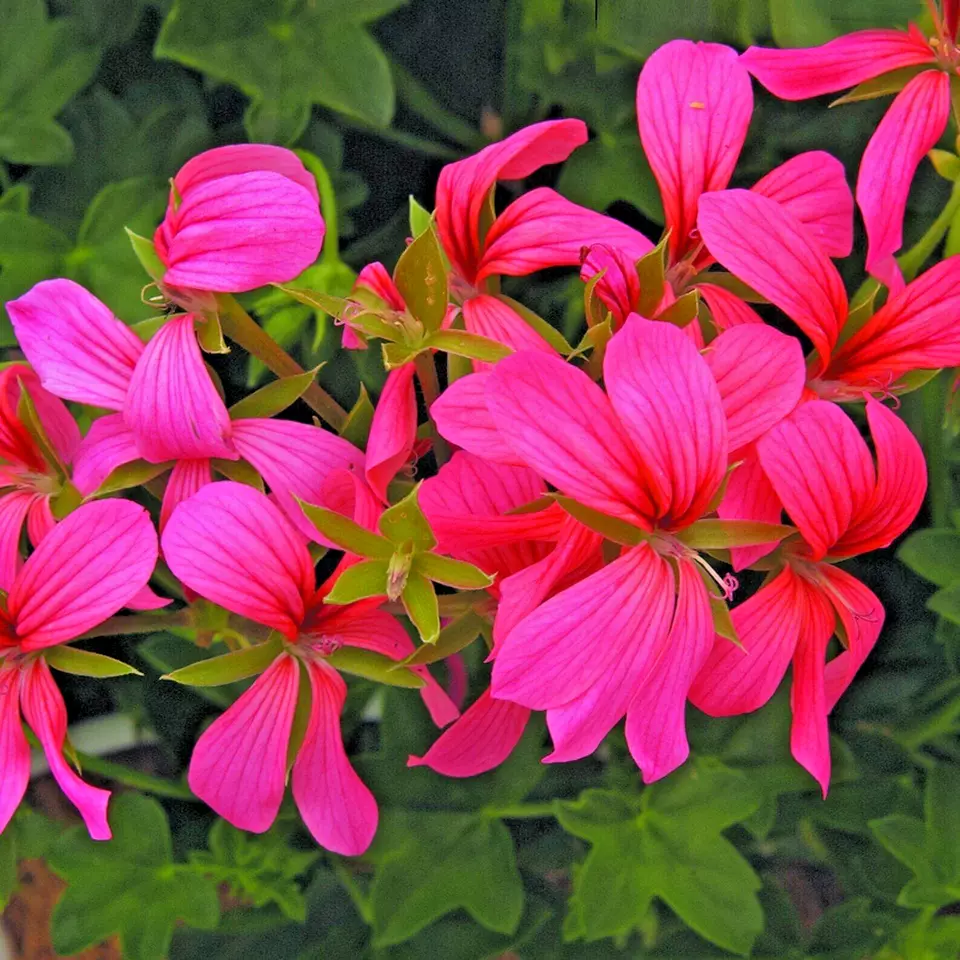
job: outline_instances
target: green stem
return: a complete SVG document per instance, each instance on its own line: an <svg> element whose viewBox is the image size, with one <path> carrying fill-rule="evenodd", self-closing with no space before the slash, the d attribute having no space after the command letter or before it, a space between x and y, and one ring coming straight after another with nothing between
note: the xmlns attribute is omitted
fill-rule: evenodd
<svg viewBox="0 0 960 960"><path fill-rule="evenodd" d="M362 920L368 925L372 926L374 921L373 911L369 899L360 888L350 871L338 857L332 856L330 858L336 876L341 885L348 894Z"/></svg>
<svg viewBox="0 0 960 960"><path fill-rule="evenodd" d="M127 786L162 797L197 802L200 802L187 785L138 771L124 765L86 754L78 753L77 758L82 768Z"/></svg>
<svg viewBox="0 0 960 960"><path fill-rule="evenodd" d="M434 357L430 351L423 351L416 356L414 362L417 375L420 384L428 414L433 404L438 398L440 394L439 384ZM450 460L451 450L446 441L440 434L432 417L429 418L433 435L433 448L438 467Z"/></svg>
<svg viewBox="0 0 960 960"><path fill-rule="evenodd" d="M278 377L287 377L305 373L304 369L267 333L256 323L233 296L222 294L217 297L222 330L226 336L260 361ZM316 383L311 383L302 398L313 410L336 430L340 430L346 422L348 414L333 398Z"/></svg>
<svg viewBox="0 0 960 960"><path fill-rule="evenodd" d="M339 248L338 213L335 191L328 172L323 164L315 163L311 165L311 171L317 181L321 202L321 209L325 226L325 235L321 260L326 263L335 263L340 261Z"/></svg>
<svg viewBox="0 0 960 960"><path fill-rule="evenodd" d="M443 145L391 127L382 128L344 115L338 118L341 125L367 133L398 144L408 149L430 156L449 161L463 158L462 152Z"/></svg>
<svg viewBox="0 0 960 960"><path fill-rule="evenodd" d="M555 808L553 802L543 803L522 803L498 807L485 808L484 812L487 816L502 819L551 818L555 816Z"/></svg>
<svg viewBox="0 0 960 960"><path fill-rule="evenodd" d="M111 618L84 634L79 639L120 636L149 633L174 627L186 627L192 625L190 609L185 609L169 613L149 613L122 615Z"/></svg>
<svg viewBox="0 0 960 960"><path fill-rule="evenodd" d="M923 421L922 430L923 444L928 466L929 479L928 486L932 522L935 527L949 527L952 497L950 467L947 461L944 422L944 408L948 386L947 378L952 375L950 371L943 371L927 384L922 393L922 405Z"/></svg>

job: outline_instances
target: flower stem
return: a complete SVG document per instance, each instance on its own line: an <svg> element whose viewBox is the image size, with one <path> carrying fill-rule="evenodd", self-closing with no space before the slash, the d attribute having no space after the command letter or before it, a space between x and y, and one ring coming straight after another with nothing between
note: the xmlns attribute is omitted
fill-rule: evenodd
<svg viewBox="0 0 960 960"><path fill-rule="evenodd" d="M951 372L943 371L927 384L922 393L922 429L923 445L928 464L929 480L928 488L932 523L934 527L946 527L950 525L950 509L952 498L950 468L946 458L944 416L948 382Z"/></svg>
<svg viewBox="0 0 960 960"><path fill-rule="evenodd" d="M522 803L498 807L485 808L484 813L490 817L502 819L517 819L550 818L555 816L555 806L551 801L542 803Z"/></svg>
<svg viewBox="0 0 960 960"><path fill-rule="evenodd" d="M428 350L418 354L414 360L417 376L420 384L428 414L433 403L438 399L440 392L434 357ZM450 459L451 453L450 448L446 441L440 434L431 415L430 420L433 437L433 448L438 467L442 465Z"/></svg>
<svg viewBox="0 0 960 960"><path fill-rule="evenodd" d="M325 262L340 262L339 247L338 214L335 191L330 176L325 166L316 162L311 165L311 171L317 181L321 202L321 209L325 226L325 235L321 259Z"/></svg>
<svg viewBox="0 0 960 960"><path fill-rule="evenodd" d="M278 377L286 377L301 374L305 371L277 342L256 323L232 295L218 295L219 315L223 331L226 336L260 361ZM325 391L317 383L311 383L303 395L303 400L322 418L336 430L342 429L347 419L347 412Z"/></svg>

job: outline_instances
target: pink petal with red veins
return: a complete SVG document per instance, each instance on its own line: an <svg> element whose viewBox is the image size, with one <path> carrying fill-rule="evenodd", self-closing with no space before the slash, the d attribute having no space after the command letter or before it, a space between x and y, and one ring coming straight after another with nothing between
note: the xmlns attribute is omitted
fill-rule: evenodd
<svg viewBox="0 0 960 960"><path fill-rule="evenodd" d="M3 772L0 782L0 833L6 828L23 798L29 782L30 768L30 749L24 733L20 715L19 700L20 670L16 668L7 667L0 670L0 768Z"/></svg>
<svg viewBox="0 0 960 960"><path fill-rule="evenodd" d="M237 458L229 441L231 425L227 410L206 369L194 329L194 315L188 314L172 317L151 340L135 370L124 409L124 418L134 434L142 457L153 464L178 459Z"/></svg>
<svg viewBox="0 0 960 960"><path fill-rule="evenodd" d="M625 680L640 673L658 649L660 633L666 632L673 606L673 578L669 565L645 544L631 549L604 568L548 600L518 624L505 639L493 665L492 695L536 709L558 708L589 692L597 683L609 684L613 677Z"/></svg>
<svg viewBox="0 0 960 960"><path fill-rule="evenodd" d="M147 585L137 592L126 605L127 609L139 611L150 611L164 608L174 601L170 598L165 598L158 595Z"/></svg>
<svg viewBox="0 0 960 960"><path fill-rule="evenodd" d="M220 816L238 828L256 833L267 831L276 818L285 790L288 746L300 684L300 669L296 660L285 654L278 657L246 692L204 731L194 749L189 769L188 780L191 790Z"/></svg>
<svg viewBox="0 0 960 960"><path fill-rule="evenodd" d="M527 323L507 304L490 295L481 294L467 299L463 302L462 309L465 329L469 332L483 336L510 347L514 350L538 350L545 353L556 355L556 350ZM484 368L489 365L481 364Z"/></svg>
<svg viewBox="0 0 960 960"><path fill-rule="evenodd" d="M950 78L946 72L931 70L914 77L897 96L868 143L862 157L855 195L863 217L868 239L866 269L894 292L902 289L903 279L893 255L902 247L902 229L908 195L917 167L945 130L950 114Z"/></svg>
<svg viewBox="0 0 960 960"><path fill-rule="evenodd" d="M520 741L529 719L531 710L508 701L493 699L488 688L454 724L439 737L422 757L410 756L407 767L425 766L442 775L459 778L476 776L494 769L506 760Z"/></svg>
<svg viewBox="0 0 960 960"><path fill-rule="evenodd" d="M374 414L367 444L365 473L368 484L384 504L388 504L387 487L399 470L410 458L416 438L417 426L417 403L413 380L416 366L411 362L389 372Z"/></svg>
<svg viewBox="0 0 960 960"><path fill-rule="evenodd" d="M52 773L62 791L80 812L91 838L95 840L110 840L112 835L107 820L107 807L111 791L96 788L84 782L65 761L62 750L66 735L67 719L64 701L45 660L38 658L23 669L20 697L24 718L40 742Z"/></svg>
<svg viewBox="0 0 960 960"><path fill-rule="evenodd" d="M389 273L381 262L373 262L363 267L354 284L354 290L359 287L366 288L393 310L402 311L406 309L406 304L400 292Z"/></svg>
<svg viewBox="0 0 960 960"><path fill-rule="evenodd" d="M102 303L82 287L70 280L58 279L40 282L21 297L7 304L17 341L46 390L59 397L113 410L122 410L135 366L144 349L143 342Z"/></svg>
<svg viewBox="0 0 960 960"><path fill-rule="evenodd" d="M33 492L15 489L0 496L0 590L9 592L22 565L20 546L22 530L29 510L39 497Z"/></svg>
<svg viewBox="0 0 960 960"><path fill-rule="evenodd" d="M160 513L159 528L162 533L175 508L182 502L188 499L204 486L213 482L210 459L181 459L176 462L168 480L163 496Z"/></svg>
<svg viewBox="0 0 960 960"><path fill-rule="evenodd" d="M33 547L37 547L45 536L53 530L57 522L53 515L51 507L51 501L49 496L36 496L28 512L26 522L28 538Z"/></svg>
<svg viewBox="0 0 960 960"><path fill-rule="evenodd" d="M591 245L582 263L580 277L585 284L600 272L604 273L594 287L594 293L609 309L617 327L622 323L630 313L635 311L641 292L635 259L620 248L603 243Z"/></svg>
<svg viewBox="0 0 960 960"><path fill-rule="evenodd" d="M800 100L846 89L899 68L935 62L935 54L919 32L913 27L909 32L897 30L881 29L859 31L842 36L821 46L799 49L769 49L751 46L740 58L742 64L765 87L778 97L787 100Z"/></svg>
<svg viewBox="0 0 960 960"><path fill-rule="evenodd" d="M567 119L540 122L529 126L465 159L445 166L440 173L436 193L436 226L440 240L454 268L468 283L474 281L481 254L480 219L490 190L498 180L522 180L544 165L562 162L578 147L587 142L588 136L586 125L581 120Z"/></svg>
<svg viewBox="0 0 960 960"><path fill-rule="evenodd" d="M690 752L685 730L685 710L688 693L701 667L711 652L715 636L707 590L697 569L691 561L682 560L678 563L679 575L677 603L669 633L660 654L642 679L627 709L626 736L631 754L641 770L644 782L650 783L662 778L685 762Z"/></svg>
<svg viewBox="0 0 960 960"><path fill-rule="evenodd" d="M753 191L779 203L809 229L829 257L848 257L852 251L854 202L842 162L824 151L809 151L794 157L775 168L754 185Z"/></svg>
<svg viewBox="0 0 960 960"><path fill-rule="evenodd" d="M670 260L680 260L696 243L691 236L696 225L698 200L704 192L724 189L730 180L745 138L754 105L750 79L733 48L718 44L675 40L660 47L647 60L639 77L636 100L640 139L660 188L669 235Z"/></svg>
<svg viewBox="0 0 960 960"><path fill-rule="evenodd" d="M727 426L719 389L709 367L690 340L673 325L632 315L608 344L603 366L605 384L614 408L658 486L658 517L677 529L700 517L718 488L727 467Z"/></svg>
<svg viewBox="0 0 960 960"><path fill-rule="evenodd" d="M726 268L787 314L811 339L823 362L827 361L848 314L846 291L838 272L812 233L789 212L773 200L745 190L730 190L701 197L698 220L701 235L711 254Z"/></svg>
<svg viewBox="0 0 960 960"><path fill-rule="evenodd" d="M117 613L147 584L156 564L158 553L156 532L146 509L130 501L112 499L84 504L64 519L45 537L17 576L8 597L8 609L23 650L36 650L73 639Z"/></svg>
<svg viewBox="0 0 960 960"><path fill-rule="evenodd" d="M303 187L318 201L318 193L315 178L304 166L299 157L292 151L281 147L265 144L241 144L220 147L205 151L189 160L178 172L172 183L181 197L196 186L209 180L236 174L269 171L282 175Z"/></svg>
<svg viewBox="0 0 960 960"><path fill-rule="evenodd" d="M294 765L292 781L293 795L305 825L318 843L332 852L347 856L358 856L367 849L376 831L378 820L376 800L354 770L344 749L340 727L340 716L346 696L346 685L337 673L325 664L309 661L307 665L312 690L311 713L305 738Z"/></svg>
<svg viewBox="0 0 960 960"><path fill-rule="evenodd" d="M107 415L95 420L81 443L76 455L73 471L73 482L82 495L88 496L97 490L116 468L142 458L135 436L121 413Z"/></svg>
<svg viewBox="0 0 960 960"><path fill-rule="evenodd" d="M180 504L170 518L161 537L164 556L171 570L185 585L231 611L278 630L293 641L297 637L305 615L305 601L313 595L315 584L313 564L302 538L274 504L255 488L232 482L218 482L204 486L194 496Z"/></svg>
<svg viewBox="0 0 960 960"><path fill-rule="evenodd" d="M732 454L731 461L737 463L729 478L725 492L717 511L720 519L749 520L770 523L780 523L783 508L780 500L763 470L755 446L751 445ZM778 547L777 541L764 544L748 547L732 548L731 553L734 569L743 570Z"/></svg>
<svg viewBox="0 0 960 960"><path fill-rule="evenodd" d="M736 295L725 289L714 284L697 282L696 288L705 299L715 325L720 333L738 326L749 324L763 324L763 320L751 306Z"/></svg>

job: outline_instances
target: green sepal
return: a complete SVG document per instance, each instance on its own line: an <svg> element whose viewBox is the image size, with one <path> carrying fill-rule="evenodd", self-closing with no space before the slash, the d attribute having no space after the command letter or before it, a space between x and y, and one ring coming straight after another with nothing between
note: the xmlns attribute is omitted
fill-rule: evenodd
<svg viewBox="0 0 960 960"><path fill-rule="evenodd" d="M902 90L911 79L930 67L926 64L899 68L888 72L859 84L841 97L831 102L828 107L833 107L844 104L864 101L894 94Z"/></svg>
<svg viewBox="0 0 960 960"><path fill-rule="evenodd" d="M166 268L156 251L155 245L151 240L137 234L125 227L125 231L131 243L134 253L147 274L155 281L159 282L166 272Z"/></svg>
<svg viewBox="0 0 960 960"><path fill-rule="evenodd" d="M147 343L161 328L166 323L169 318L165 315L159 315L130 325L130 329L142 342Z"/></svg>
<svg viewBox="0 0 960 960"><path fill-rule="evenodd" d="M684 294L657 315L657 320L670 323L680 328L688 326L698 315L700 303L700 293L696 288Z"/></svg>
<svg viewBox="0 0 960 960"><path fill-rule="evenodd" d="M786 525L744 520L707 519L698 521L676 534L678 539L692 549L725 549L735 547L752 546L780 541L797 532L795 527Z"/></svg>
<svg viewBox="0 0 960 960"><path fill-rule="evenodd" d="M215 312L208 312L202 320L198 321L195 325L199 344L204 353L213 354L226 354L231 351L224 338L219 317Z"/></svg>
<svg viewBox="0 0 960 960"><path fill-rule="evenodd" d="M440 329L446 313L448 301L448 276L440 245L434 230L428 227L408 245L398 260L394 273L394 281L411 315L419 321L428 334Z"/></svg>
<svg viewBox="0 0 960 960"><path fill-rule="evenodd" d="M393 669L397 666L396 661L376 652L352 646L344 646L326 657L326 662L338 670L391 686L418 689L425 685L425 680L406 669Z"/></svg>
<svg viewBox="0 0 960 960"><path fill-rule="evenodd" d="M357 400L351 409L345 422L339 432L340 436L362 450L366 449L375 410L365 386L361 382L359 395Z"/></svg>
<svg viewBox="0 0 960 960"><path fill-rule="evenodd" d="M647 540L649 535L641 529L625 521L595 510L571 498L557 495L555 499L566 512L579 521L605 538L619 544L627 546L636 546Z"/></svg>
<svg viewBox="0 0 960 960"><path fill-rule="evenodd" d="M559 331L536 313L512 298L503 294L497 294L496 298L508 306L530 327L563 356L569 355L573 349L571 345Z"/></svg>
<svg viewBox="0 0 960 960"><path fill-rule="evenodd" d="M283 412L299 399L311 385L322 364L309 371L275 380L240 400L229 409L230 420L250 418L269 418Z"/></svg>
<svg viewBox="0 0 960 960"><path fill-rule="evenodd" d="M131 675L142 676L142 672L130 665L111 657L65 645L49 647L43 654L44 658L51 667L61 672L81 676L95 678L107 678Z"/></svg>
<svg viewBox="0 0 960 960"><path fill-rule="evenodd" d="M653 317L664 295L668 251L669 231L667 231L655 248L638 260L636 266L639 283L640 294L636 310L642 317Z"/></svg>
<svg viewBox="0 0 960 960"><path fill-rule="evenodd" d="M406 497L383 512L378 522L378 530L393 546L412 545L415 552L425 552L433 549L438 544L428 522L418 503L419 483Z"/></svg>
<svg viewBox="0 0 960 960"><path fill-rule="evenodd" d="M374 559L388 560L394 553L394 546L389 540L370 531L339 513L298 500L301 508L308 519L324 537L332 542L340 549L361 556Z"/></svg>
<svg viewBox="0 0 960 960"><path fill-rule="evenodd" d="M408 576L401 597L404 608L409 618L417 630L424 643L432 644L438 641L440 630L439 607L434 587L431 581L421 574L412 572Z"/></svg>
<svg viewBox="0 0 960 960"><path fill-rule="evenodd" d="M283 640L277 632L270 639L254 646L217 657L201 660L162 676L161 679L173 681L185 685L203 687L224 685L251 677L261 673L283 652Z"/></svg>
<svg viewBox="0 0 960 960"><path fill-rule="evenodd" d="M939 175L945 179L951 182L955 181L960 175L960 158L956 154L952 152L934 148L929 151L927 155L934 168Z"/></svg>
<svg viewBox="0 0 960 960"><path fill-rule="evenodd" d="M52 469L56 470L60 478L64 478L68 476L67 470L46 433L36 409L34 402L21 379L17 377L20 390L20 394L17 406L17 417L25 428Z"/></svg>
<svg viewBox="0 0 960 960"><path fill-rule="evenodd" d="M606 273L606 267L597 272L585 283L583 296L584 310L588 330L593 328L604 322L610 315L609 308L600 297L596 294L595 289Z"/></svg>
<svg viewBox="0 0 960 960"><path fill-rule="evenodd" d="M299 668L298 692L292 725L287 747L287 756L286 767L288 774L291 770L306 736L312 711L312 703L313 697L311 680L305 663L299 658L295 658Z"/></svg>
<svg viewBox="0 0 960 960"><path fill-rule="evenodd" d="M706 283L714 285L733 293L743 300L749 303L764 304L769 302L762 295L738 278L727 272L710 270L709 272L701 272L690 282L694 284Z"/></svg>
<svg viewBox="0 0 960 960"><path fill-rule="evenodd" d="M409 225L412 238L417 238L431 226L432 214L416 200L412 193L409 197Z"/></svg>
<svg viewBox="0 0 960 960"><path fill-rule="evenodd" d="M447 330L438 330L430 335L424 343L423 347L429 347L467 358L489 363L494 363L514 353L511 348L486 337L458 330L449 329Z"/></svg>
<svg viewBox="0 0 960 960"><path fill-rule="evenodd" d="M467 647L481 635L486 625L482 617L472 611L467 612L449 623L440 631L437 641L433 644L424 644L393 668L403 665L426 665L442 660Z"/></svg>
<svg viewBox="0 0 960 960"><path fill-rule="evenodd" d="M84 498L71 481L65 481L59 492L51 497L50 502L51 512L55 519L62 520L80 506L83 502Z"/></svg>
<svg viewBox="0 0 960 960"><path fill-rule="evenodd" d="M103 496L142 485L154 479L175 465L174 461L156 464L141 460L136 460L116 467L107 477L100 486L91 496Z"/></svg>
<svg viewBox="0 0 960 960"><path fill-rule="evenodd" d="M419 553L414 557L412 570L421 574L434 582L461 589L483 589L493 584L495 578L488 575L475 565L434 553Z"/></svg>
<svg viewBox="0 0 960 960"><path fill-rule="evenodd" d="M324 599L325 604L347 604L372 597L385 596L387 591L388 560L368 560L354 564L343 571L337 579L332 590Z"/></svg>
<svg viewBox="0 0 960 960"><path fill-rule="evenodd" d="M412 361L425 348L424 344L411 345L403 342L385 342L381 344L382 357L384 366L387 371L396 369Z"/></svg>
<svg viewBox="0 0 960 960"><path fill-rule="evenodd" d="M730 615L729 607L723 598L711 595L709 599L714 632L728 640L741 649L744 649Z"/></svg>
<svg viewBox="0 0 960 960"><path fill-rule="evenodd" d="M274 286L299 302L308 306L321 313L338 319L350 302L346 299L292 284L275 284Z"/></svg>
<svg viewBox="0 0 960 960"><path fill-rule="evenodd" d="M263 480L259 473L248 463L242 460L234 460L212 459L211 464L212 469L226 478L244 484L265 493L265 488Z"/></svg>

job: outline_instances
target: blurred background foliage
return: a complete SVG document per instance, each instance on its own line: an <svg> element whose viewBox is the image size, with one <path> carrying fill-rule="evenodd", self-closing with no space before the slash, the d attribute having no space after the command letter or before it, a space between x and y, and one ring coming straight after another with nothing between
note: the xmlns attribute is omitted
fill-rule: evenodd
<svg viewBox="0 0 960 960"><path fill-rule="evenodd" d="M954 483L960 448L945 413L953 386L946 372L904 403L904 413L924 442L931 464L931 505L903 546L851 564L888 607L888 622L878 648L833 717L836 778L826 802L789 756L787 691L755 715L714 722L689 709L694 761L664 781L643 790L621 734L613 734L595 756L573 765L543 766L543 726L533 725L507 765L473 781L452 781L404 764L435 737L416 696L352 683L344 731L382 807L382 827L370 854L351 862L314 848L290 808L264 836L243 835L191 800L181 778L198 730L236 695L229 687L190 692L155 680L201 654L175 635L123 638L121 652L146 671L144 679L64 682L86 771L124 788L112 807L115 840L98 846L65 820L40 777L12 827L0 839L0 892L8 928L22 957L77 953L105 941L95 954L140 960L262 957L480 960L484 958L702 958L738 954L769 958L949 960L960 955L960 514ZM672 38L808 46L860 27L904 24L926 13L910 0L479 0L0 0L0 303L47 276L66 275L83 282L129 323L151 315L141 296L143 280L121 227L149 235L163 211L167 179L188 156L214 145L257 139L298 148L319 178L329 233L309 285L343 294L365 262L394 263L407 235L408 194L430 209L440 166L530 122L559 115L586 119L593 139L547 180L575 201L610 212L657 237L660 202L636 135L634 98L638 68L655 47ZM777 163L805 149L827 149L839 156L853 181L861 153L886 104L876 101L827 110L827 101L785 105L756 90L757 107L734 185L750 184ZM341 402L351 405L362 381L375 395L384 377L375 351L345 356L329 319L273 291L244 298L274 336L310 364L330 359L320 377ZM510 288L573 338L582 320L580 281L560 270ZM925 163L911 195L905 233L909 246L943 209L950 187ZM119 717L140 732L120 768L99 733ZM231 354L218 368L229 396L257 380L263 372ZM862 242L846 276L852 292L861 279ZM17 356L6 315L0 317L0 346ZM474 650L472 696L483 686L483 668Z"/></svg>

